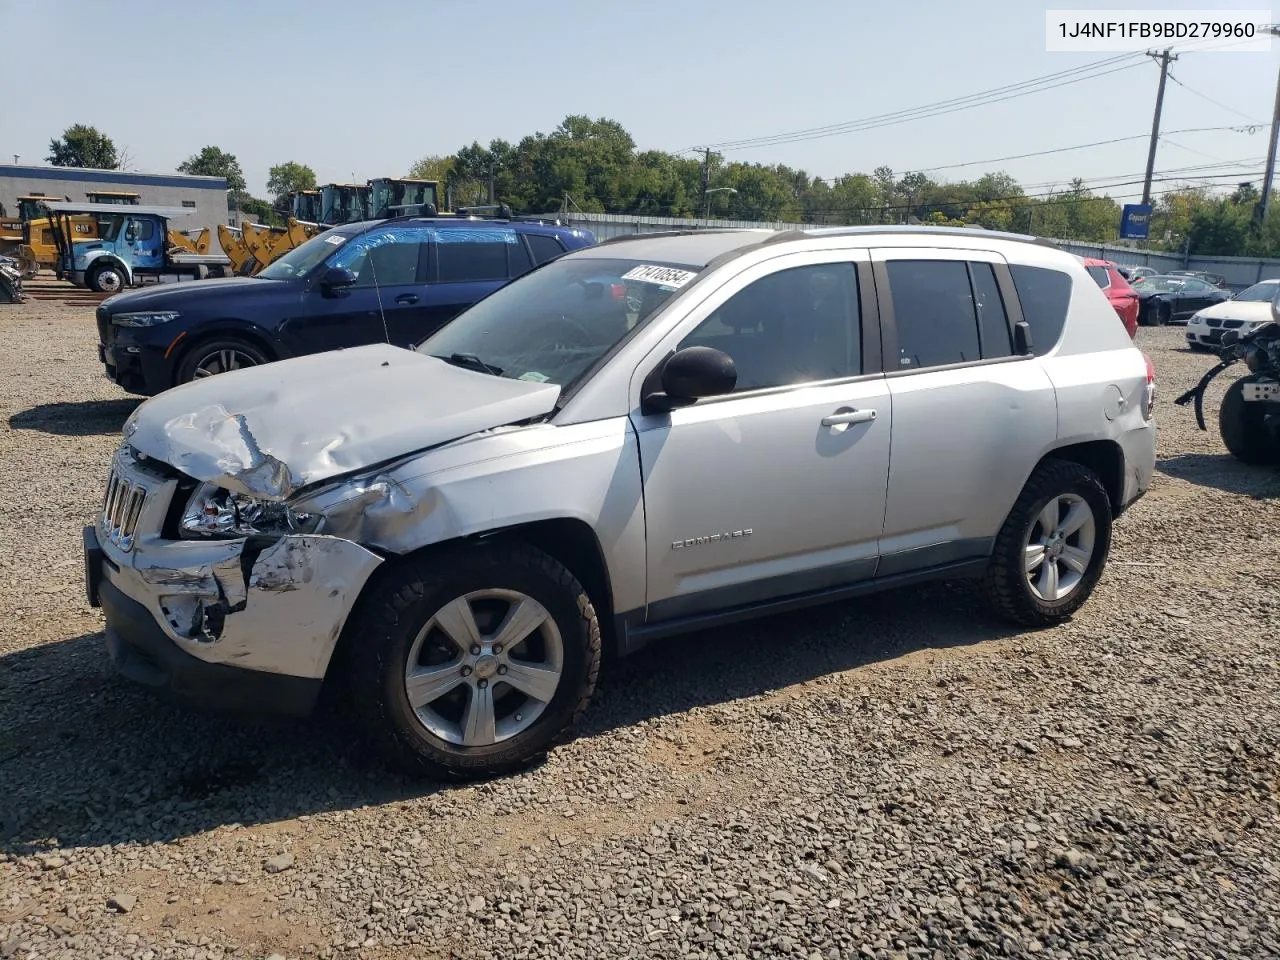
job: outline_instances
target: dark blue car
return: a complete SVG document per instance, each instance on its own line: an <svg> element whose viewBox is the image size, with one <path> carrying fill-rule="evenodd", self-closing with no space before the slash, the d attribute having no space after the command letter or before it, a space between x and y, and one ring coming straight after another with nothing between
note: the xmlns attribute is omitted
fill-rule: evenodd
<svg viewBox="0 0 1280 960"><path fill-rule="evenodd" d="M296 356L384 341L403 346L418 344L478 300L541 263L596 241L590 232L538 221L406 217L344 225L319 234L266 267L257 276L158 285L105 299L97 311L101 358L108 377L133 394L152 395L189 380Z"/></svg>

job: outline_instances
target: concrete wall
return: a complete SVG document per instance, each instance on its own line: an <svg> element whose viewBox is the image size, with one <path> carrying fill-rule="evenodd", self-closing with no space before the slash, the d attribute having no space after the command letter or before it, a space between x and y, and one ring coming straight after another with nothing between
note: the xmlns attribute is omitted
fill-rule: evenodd
<svg viewBox="0 0 1280 960"><path fill-rule="evenodd" d="M227 184L225 178L166 174L154 174L66 167L0 164L0 200L9 216L18 214L16 198L23 195L45 194L55 199L84 202L88 191L139 192L142 205L185 207L191 208L191 215L172 220L170 228L192 232L208 226L211 235L210 254L220 253L216 225L228 223Z"/></svg>

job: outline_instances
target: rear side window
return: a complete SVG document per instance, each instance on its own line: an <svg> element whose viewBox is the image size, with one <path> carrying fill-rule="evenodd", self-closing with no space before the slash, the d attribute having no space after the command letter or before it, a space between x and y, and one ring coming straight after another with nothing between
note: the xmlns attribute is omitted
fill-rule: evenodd
<svg viewBox="0 0 1280 960"><path fill-rule="evenodd" d="M1086 269L1090 275L1101 289L1107 289L1111 284L1109 272L1107 268L1102 266L1092 265L1094 266L1087 266Z"/></svg>
<svg viewBox="0 0 1280 960"><path fill-rule="evenodd" d="M1072 281L1069 275L1059 270L1021 265L1011 265L1010 269L1024 318L1030 327L1034 355L1041 356L1050 351L1060 339L1067 315L1071 292Z"/></svg>
<svg viewBox="0 0 1280 960"><path fill-rule="evenodd" d="M555 237L538 234L526 234L526 238L532 251L535 262L541 264L559 256L566 251Z"/></svg>
<svg viewBox="0 0 1280 960"><path fill-rule="evenodd" d="M980 360L981 356L977 319L967 266L963 261L891 260L886 262L899 350L898 369L908 370Z"/></svg>
<svg viewBox="0 0 1280 960"><path fill-rule="evenodd" d="M515 231L439 230L435 237L438 262L438 278L440 282L469 282L507 279L508 275L508 245L519 244Z"/></svg>

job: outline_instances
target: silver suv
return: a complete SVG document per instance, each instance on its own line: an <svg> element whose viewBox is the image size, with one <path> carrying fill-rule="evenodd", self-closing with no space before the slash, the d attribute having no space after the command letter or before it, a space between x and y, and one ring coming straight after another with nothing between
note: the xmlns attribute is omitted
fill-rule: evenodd
<svg viewBox="0 0 1280 960"><path fill-rule="evenodd" d="M373 344L196 380L145 402L126 423L98 522L85 530L88 599L104 609L108 650L124 675L197 701L298 713L311 709L324 681L344 683L371 732L414 768L465 775L511 770L542 754L588 706L604 652L629 653L653 638L935 578L977 578L1002 615L1027 627L1065 620L1086 601L1105 568L1113 519L1147 490L1154 466L1153 373L1078 260L1048 243L990 232L920 228L849 228L805 231L709 231L624 238L562 256L486 298L414 350Z"/></svg>

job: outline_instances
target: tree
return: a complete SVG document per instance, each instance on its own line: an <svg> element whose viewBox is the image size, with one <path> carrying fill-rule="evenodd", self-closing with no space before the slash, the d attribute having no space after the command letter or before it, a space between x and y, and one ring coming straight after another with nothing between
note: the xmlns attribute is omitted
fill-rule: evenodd
<svg viewBox="0 0 1280 960"><path fill-rule="evenodd" d="M230 202L234 205L241 205L247 197L246 181L239 163L235 156L215 146L210 145L202 148L200 152L190 157L176 168L181 172L194 175L222 177L227 181Z"/></svg>
<svg viewBox="0 0 1280 960"><path fill-rule="evenodd" d="M47 161L55 166L107 169L117 169L119 165L119 156L112 140L94 127L75 123L64 131L60 139L51 140Z"/></svg>
<svg viewBox="0 0 1280 960"><path fill-rule="evenodd" d="M311 167L292 161L271 166L268 173L267 189L274 199L275 206L279 209L289 209L289 193L312 189L316 186L316 176Z"/></svg>
<svg viewBox="0 0 1280 960"><path fill-rule="evenodd" d="M454 157L442 155L427 155L415 162L409 170L406 176L411 179L432 180L444 184L447 180L454 165Z"/></svg>

